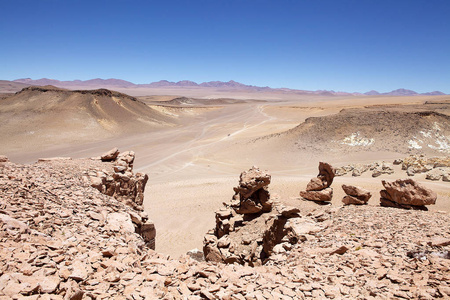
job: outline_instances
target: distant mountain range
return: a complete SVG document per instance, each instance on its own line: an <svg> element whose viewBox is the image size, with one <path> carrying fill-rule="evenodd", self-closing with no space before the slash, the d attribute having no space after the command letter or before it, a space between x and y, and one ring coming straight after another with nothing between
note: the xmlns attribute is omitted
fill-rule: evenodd
<svg viewBox="0 0 450 300"><path fill-rule="evenodd" d="M118 88L170 88L212 88L228 90L228 89L253 91L270 92L270 91L277 92L305 94L326 95L367 95L371 96L380 95L405 96L420 95L445 95L445 93L438 91L429 92L420 94L414 91L406 89L399 89L384 93L372 90L363 94L359 93L338 92L325 90L310 91L285 88L277 88L263 87L248 85L231 80L227 82L219 81L214 81L199 83L187 80L174 82L163 80L146 84L135 84L131 82L119 79L98 79L84 80L62 81L44 78L35 80L28 78L14 80L13 82L17 83L21 83L29 85L52 85L57 87L73 89L82 87L85 88L107 88L111 89Z"/></svg>
<svg viewBox="0 0 450 300"><path fill-rule="evenodd" d="M445 93L438 91L429 92L420 94L412 90L401 88L403 89L397 89L390 92L384 93L379 93L378 91L372 90L363 94L367 95L384 95L403 96L422 95L446 95Z"/></svg>

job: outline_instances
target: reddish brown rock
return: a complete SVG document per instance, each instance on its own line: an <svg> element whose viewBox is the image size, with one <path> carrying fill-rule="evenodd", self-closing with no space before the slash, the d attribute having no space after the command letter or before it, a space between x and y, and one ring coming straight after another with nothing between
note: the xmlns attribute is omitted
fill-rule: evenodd
<svg viewBox="0 0 450 300"><path fill-rule="evenodd" d="M332 200L333 193L333 189L331 188L327 188L319 191L302 191L300 192L300 196L308 200L323 202L328 202Z"/></svg>
<svg viewBox="0 0 450 300"><path fill-rule="evenodd" d="M343 197L342 202L346 205L364 205L368 203L364 201L359 199L352 196L347 195Z"/></svg>
<svg viewBox="0 0 450 300"><path fill-rule="evenodd" d="M387 182L383 180L382 183L385 188L385 190L380 191L381 197L383 199L382 203L387 203L391 202L396 203L400 205L413 206L421 206L435 204L437 198L437 194L431 190L423 186L415 181L411 179L400 179L393 182Z"/></svg>
<svg viewBox="0 0 450 300"><path fill-rule="evenodd" d="M330 164L323 162L319 162L319 173L316 178L311 179L307 186L306 191L319 191L329 187L332 183L335 176L335 170Z"/></svg>
<svg viewBox="0 0 450 300"><path fill-rule="evenodd" d="M9 161L8 157L4 155L0 155L0 162L8 162Z"/></svg>
<svg viewBox="0 0 450 300"><path fill-rule="evenodd" d="M119 154L119 150L117 147L108 151L101 155L101 160L104 161L112 161L116 159Z"/></svg>
<svg viewBox="0 0 450 300"><path fill-rule="evenodd" d="M332 200L333 190L329 187L332 183L335 176L335 170L330 164L323 162L319 162L319 173L316 178L312 178L308 184L305 191L300 191L300 196L307 200L323 202L328 202Z"/></svg>
<svg viewBox="0 0 450 300"><path fill-rule="evenodd" d="M372 196L370 192L364 189L355 186L347 185L343 184L342 187L344 191L347 195L342 199L342 202L347 205L353 204L358 205L362 205L367 204L368 201L371 197Z"/></svg>
<svg viewBox="0 0 450 300"><path fill-rule="evenodd" d="M234 188L235 194L233 198L240 201L231 205L236 211L239 214L253 214L263 212L267 212L271 210L272 204L270 200L270 194L268 190L268 185L270 184L271 176L267 171L263 171L256 167L253 167L247 171L242 172L240 176L239 186Z"/></svg>

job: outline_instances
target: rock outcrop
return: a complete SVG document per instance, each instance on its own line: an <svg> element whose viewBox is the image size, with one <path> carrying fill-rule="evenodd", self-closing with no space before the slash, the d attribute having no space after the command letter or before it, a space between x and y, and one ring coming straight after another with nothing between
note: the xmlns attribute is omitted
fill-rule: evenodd
<svg viewBox="0 0 450 300"><path fill-rule="evenodd" d="M371 197L372 196L370 192L366 190L359 187L348 185L343 184L342 187L344 191L346 194L342 200L342 202L346 205L354 204L355 205L362 205L367 204L367 203Z"/></svg>
<svg viewBox="0 0 450 300"><path fill-rule="evenodd" d="M271 176L267 171L260 171L257 167L253 167L249 170L241 173L240 178L239 185L234 188L235 193L231 207L239 214L253 214L263 212L269 212L272 207L272 203L270 200L270 194L268 190L268 185L270 184Z"/></svg>
<svg viewBox="0 0 450 300"><path fill-rule="evenodd" d="M224 207L216 212L216 227L205 236L203 250L206 261L220 262L230 264L236 263L246 265L255 266L263 264L273 253L287 252L300 239L300 235L322 229L312 221L300 218L299 209L294 207L288 207L278 204L273 207L268 188L270 181L270 176L266 171L262 171L253 166L249 171L243 172L240 177L239 186L234 188L235 194L230 204L224 203Z"/></svg>
<svg viewBox="0 0 450 300"><path fill-rule="evenodd" d="M437 197L436 193L411 179L400 179L393 182L387 182L383 180L382 183L385 189L380 191L381 198L380 199L380 206L395 207L407 209L413 209L428 210L425 206L435 204Z"/></svg>
<svg viewBox="0 0 450 300"><path fill-rule="evenodd" d="M332 183L335 176L335 170L330 164L323 162L319 162L319 173L316 178L312 178L308 184L305 191L300 191L300 196L308 200L315 201L324 202L328 202L332 200L333 190L329 187Z"/></svg>
<svg viewBox="0 0 450 300"><path fill-rule="evenodd" d="M101 160L112 162L113 166L113 170L107 171L103 169L92 169L86 172L86 180L94 187L104 194L115 197L115 198L124 202L137 210L142 211L142 207L145 188L148 178L148 174L139 173L133 174L133 165L135 157L135 153L132 151L127 151L120 154L118 149L114 148L101 156Z"/></svg>
<svg viewBox="0 0 450 300"><path fill-rule="evenodd" d="M104 194L115 198L131 207L138 212L131 215L131 219L136 227L136 232L142 236L151 249L155 249L155 244L156 230L153 222L149 220L147 215L143 210L143 205L145 187L148 180L148 175L141 173L133 174L133 165L135 158L135 153L131 151L120 153L118 149L114 148L101 156L101 161L112 163L112 168L107 169L91 168L87 171L83 177L84 181Z"/></svg>

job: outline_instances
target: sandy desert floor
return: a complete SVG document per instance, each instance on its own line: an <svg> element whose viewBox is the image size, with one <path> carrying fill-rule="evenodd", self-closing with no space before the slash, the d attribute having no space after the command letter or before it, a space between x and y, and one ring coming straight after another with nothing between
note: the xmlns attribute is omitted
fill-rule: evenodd
<svg viewBox="0 0 450 300"><path fill-rule="evenodd" d="M345 108L385 104L419 104L425 101L447 98L426 96L406 97L300 97L293 99L291 94L286 98L268 99L258 94L260 102L244 101L232 104L205 107L183 106L181 117L190 115L182 125L81 144L45 145L44 149L24 149L20 151L9 152L6 145L2 145L0 152L7 155L11 161L21 163L32 163L40 157L69 156L76 158L95 156L114 147L124 150L136 151L135 172L146 172L150 176L146 189L144 206L150 217L155 223L157 231L156 250L176 257L194 248L201 248L204 234L215 225L214 211L220 208L223 202L229 201L233 194L233 186L237 185L240 173L255 165L270 171L273 179L269 189L274 199L300 207L305 210L317 207L314 203L302 201L299 196L299 191L304 190L308 181L317 174L318 161L326 161L337 167L358 162L392 161L405 155L389 152L351 153L344 156L300 152L295 154L263 147L253 154L247 150L256 138L288 130L303 122L308 117L334 114ZM348 175L335 178L333 205L339 205L344 193L340 187L342 183L358 185L369 190L374 194L368 205L378 205L382 179L395 179L408 177L397 165L394 174L372 178L368 172L359 177ZM439 194L437 204L429 209L450 211L450 182L428 182L423 174L415 177ZM141 100L152 103L156 100L170 100L166 97L142 97ZM249 95L225 95L229 98L242 99ZM159 108L166 110L176 112L175 108Z"/></svg>

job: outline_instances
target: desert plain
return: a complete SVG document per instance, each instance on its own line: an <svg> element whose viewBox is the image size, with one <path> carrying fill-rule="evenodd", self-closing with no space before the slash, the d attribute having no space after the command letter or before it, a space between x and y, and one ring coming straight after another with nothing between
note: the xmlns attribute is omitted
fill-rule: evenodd
<svg viewBox="0 0 450 300"><path fill-rule="evenodd" d="M311 178L317 176L319 161L327 162L336 168L352 164L391 163L396 159L403 159L411 154L448 157L450 153L450 95L422 96L316 95L219 89L173 88L116 88L119 93L75 94L55 87L46 87L19 91L21 87L9 87L0 99L0 154L6 155L12 162L30 164L43 157L67 157L78 158L95 157L116 146L122 151L132 150L137 154L133 170L148 174L149 178L145 191L144 208L157 229L156 251L176 258L194 248L202 249L204 234L215 225L214 212L231 199L241 172L255 166L268 171L272 177L269 189L272 199L288 205L299 207L305 213L321 206L313 202L303 200L299 195ZM368 206L379 206L379 192L383 187L380 180L393 180L409 177L400 165L393 165L394 173L372 178L370 170L359 176L348 174L335 178L332 206L339 206L344 195L341 184L351 184L367 189L373 194ZM429 205L429 210L450 212L450 182L425 180L425 174L416 174L413 178L438 194L436 205Z"/></svg>

